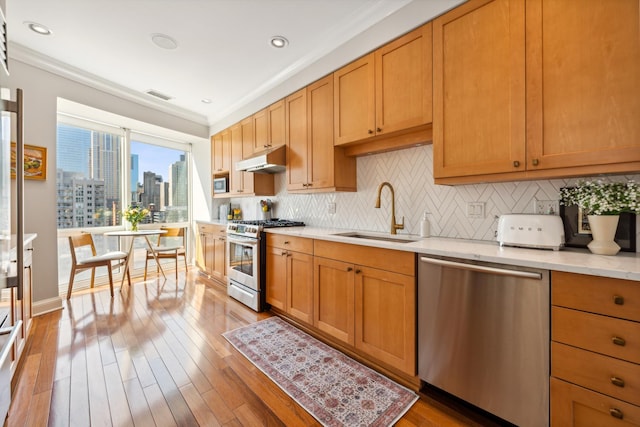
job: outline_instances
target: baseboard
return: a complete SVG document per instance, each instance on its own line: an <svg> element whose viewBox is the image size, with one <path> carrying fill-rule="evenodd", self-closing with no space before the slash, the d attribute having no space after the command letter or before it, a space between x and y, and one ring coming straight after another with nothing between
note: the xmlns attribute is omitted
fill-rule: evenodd
<svg viewBox="0 0 640 427"><path fill-rule="evenodd" d="M32 305L32 312L33 316L37 316L45 314L54 311L62 309L62 300L59 296L57 297L51 298L35 302Z"/></svg>

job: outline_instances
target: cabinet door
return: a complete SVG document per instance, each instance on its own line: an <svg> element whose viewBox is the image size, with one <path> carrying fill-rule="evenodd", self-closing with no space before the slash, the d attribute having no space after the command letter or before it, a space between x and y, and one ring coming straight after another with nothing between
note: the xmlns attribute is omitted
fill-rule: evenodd
<svg viewBox="0 0 640 427"><path fill-rule="evenodd" d="M334 187L334 148L333 125L333 77L330 75L308 86L307 91L307 115L308 137L311 153L308 165L308 188L313 189Z"/></svg>
<svg viewBox="0 0 640 427"><path fill-rule="evenodd" d="M341 145L367 138L375 134L375 111L374 54L371 53L334 72L335 138L335 145Z"/></svg>
<svg viewBox="0 0 640 427"><path fill-rule="evenodd" d="M286 158L287 164L286 173L288 190L300 190L306 188L307 180L307 167L309 155L309 148L307 130L307 90L304 88L285 98L286 126L285 124Z"/></svg>
<svg viewBox="0 0 640 427"><path fill-rule="evenodd" d="M271 246L267 246L266 261L266 302L272 306L286 312L287 288L288 277L287 270L287 250Z"/></svg>
<svg viewBox="0 0 640 427"><path fill-rule="evenodd" d="M235 171L235 163L243 159L243 152L242 129L240 123L238 123L230 128L230 148L231 155L229 179L230 193L242 193L244 189L244 180L243 171Z"/></svg>
<svg viewBox="0 0 640 427"><path fill-rule="evenodd" d="M213 247L214 255L214 262L213 267L212 276L220 281L226 281L226 256L225 252L226 248L226 239L221 236L214 236L214 249Z"/></svg>
<svg viewBox="0 0 640 427"><path fill-rule="evenodd" d="M268 117L269 119L268 111L268 107L252 115L253 123L253 129L254 133L253 144L253 153L265 150L268 146L269 142Z"/></svg>
<svg viewBox="0 0 640 427"><path fill-rule="evenodd" d="M203 233L204 247L204 255L205 269L208 274L212 276L215 269L215 258L216 254L215 247L215 239L213 233L207 232Z"/></svg>
<svg viewBox="0 0 640 427"><path fill-rule="evenodd" d="M432 122L432 24L428 23L382 47L375 51L375 74L376 88L375 93L376 115L376 135L385 134L426 124Z"/></svg>
<svg viewBox="0 0 640 427"><path fill-rule="evenodd" d="M433 20L433 131L434 177L439 178L522 171L525 167L525 65L524 2L520 0L472 0Z"/></svg>
<svg viewBox="0 0 640 427"><path fill-rule="evenodd" d="M627 403L551 377L550 382L551 409L550 421L552 427L589 427L593 426L628 427L640 425L640 408Z"/></svg>
<svg viewBox="0 0 640 427"><path fill-rule="evenodd" d="M416 332L415 328L416 310L416 285L414 277L368 267L355 266L355 347L382 361L410 375L416 375Z"/></svg>
<svg viewBox="0 0 640 427"><path fill-rule="evenodd" d="M570 0L532 0L526 2L527 54L527 169L545 169L610 164L640 161L640 13L640 2L636 0L597 1L577 2Z"/></svg>
<svg viewBox="0 0 640 427"><path fill-rule="evenodd" d="M311 324L313 323L313 271L314 267L312 255L296 252L289 252L287 257L288 263L288 283L287 306L287 312L299 320Z"/></svg>
<svg viewBox="0 0 640 427"><path fill-rule="evenodd" d="M242 158L249 158L253 153L254 140L253 119L254 118L250 117L240 121L242 140ZM253 193L255 188L254 185L254 174L250 172L242 172L243 180L243 188L245 193Z"/></svg>
<svg viewBox="0 0 640 427"><path fill-rule="evenodd" d="M324 258L314 257L314 326L320 330L342 341L354 345L354 269L352 264Z"/></svg>
<svg viewBox="0 0 640 427"><path fill-rule="evenodd" d="M215 134L211 137L212 143L212 170L214 174L224 171L223 166L223 141L222 133Z"/></svg>
<svg viewBox="0 0 640 427"><path fill-rule="evenodd" d="M283 99L271 105L268 109L268 142L269 146L277 147L285 144L285 104Z"/></svg>

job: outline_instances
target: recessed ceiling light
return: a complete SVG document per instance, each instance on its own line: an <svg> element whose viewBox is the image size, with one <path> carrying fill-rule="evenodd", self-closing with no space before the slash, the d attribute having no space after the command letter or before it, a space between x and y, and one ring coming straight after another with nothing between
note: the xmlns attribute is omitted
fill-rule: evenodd
<svg viewBox="0 0 640 427"><path fill-rule="evenodd" d="M203 98L202 100L201 98L201 102L205 104L209 104L213 101L212 100L207 98Z"/></svg>
<svg viewBox="0 0 640 427"><path fill-rule="evenodd" d="M289 42L288 41L285 37L281 36L273 36L270 40L270 45L275 48L283 48L287 46Z"/></svg>
<svg viewBox="0 0 640 427"><path fill-rule="evenodd" d="M169 36L164 34L159 33L151 34L151 39L154 44L159 47L164 49L171 50L176 49L178 45L176 40Z"/></svg>
<svg viewBox="0 0 640 427"><path fill-rule="evenodd" d="M53 33L52 32L49 28L44 25L34 22L29 21L25 21L24 24L25 25L31 30L40 35L50 35Z"/></svg>

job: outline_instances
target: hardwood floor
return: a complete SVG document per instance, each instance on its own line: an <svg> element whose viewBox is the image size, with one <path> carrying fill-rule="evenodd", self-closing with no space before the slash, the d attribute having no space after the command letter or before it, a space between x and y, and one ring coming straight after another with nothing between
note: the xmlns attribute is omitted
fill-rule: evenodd
<svg viewBox="0 0 640 427"><path fill-rule="evenodd" d="M131 288L126 285L111 298L107 287L72 296L62 310L34 318L31 338L6 424L10 426L36 425L65 426L155 426L310 426L319 425L309 414L249 362L222 337L220 333L269 317L270 313L256 313L227 297L224 287L199 276L194 267L187 275L181 271L177 286L175 280L135 282ZM424 395L396 425L401 426L456 426L481 425Z"/></svg>

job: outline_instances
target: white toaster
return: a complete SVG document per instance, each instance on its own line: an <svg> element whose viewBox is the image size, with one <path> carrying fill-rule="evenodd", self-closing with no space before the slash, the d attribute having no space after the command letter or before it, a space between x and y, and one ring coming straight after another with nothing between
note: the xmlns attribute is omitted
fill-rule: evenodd
<svg viewBox="0 0 640 427"><path fill-rule="evenodd" d="M525 214L506 214L499 217L497 232L497 240L501 246L508 246L549 249L558 250L564 246L565 241L564 228L562 220L559 216L555 215Z"/></svg>

